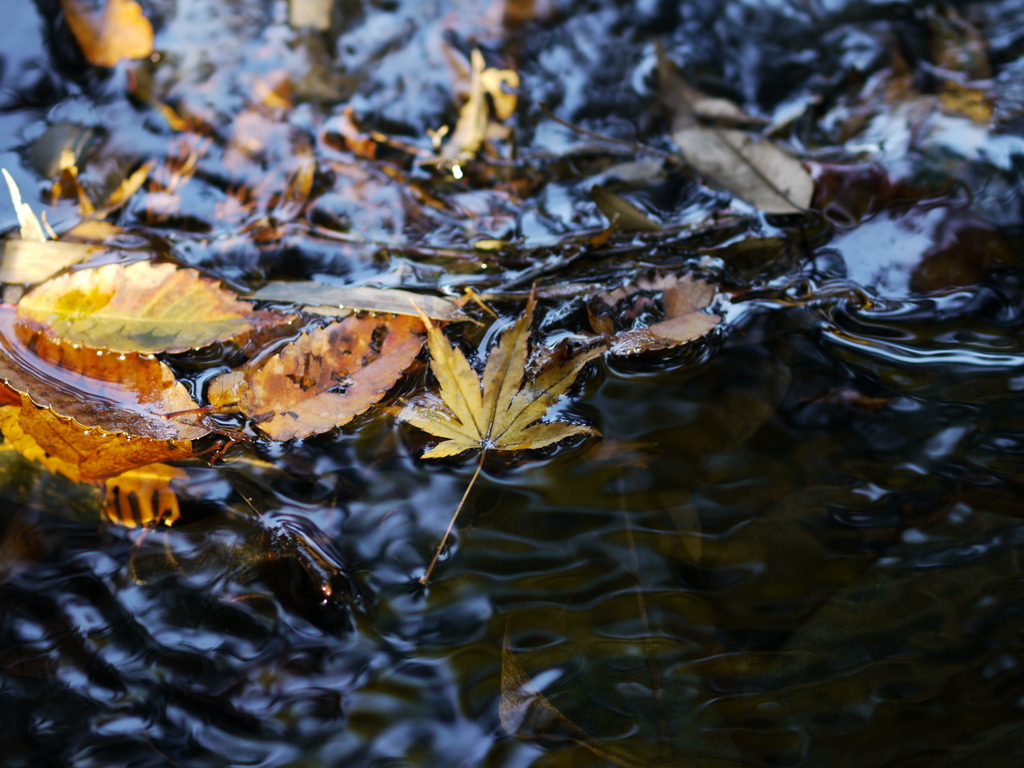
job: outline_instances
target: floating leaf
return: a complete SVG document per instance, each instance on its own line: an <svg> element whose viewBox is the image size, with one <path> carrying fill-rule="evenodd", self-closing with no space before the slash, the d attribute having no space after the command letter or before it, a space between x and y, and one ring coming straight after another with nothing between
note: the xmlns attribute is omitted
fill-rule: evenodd
<svg viewBox="0 0 1024 768"><path fill-rule="evenodd" d="M491 351L484 372L482 384L461 350L449 344L440 330L428 321L428 339L432 369L440 385L440 400L434 399L428 404L412 404L402 411L402 419L431 434L447 439L423 454L423 459L451 456L473 449L512 451L543 447L574 435L599 433L590 427L557 421L545 422L540 421L557 399L568 390L586 363L603 353L604 345L591 348L565 363L543 371L532 381L524 380L528 351L528 339L536 300L532 295L521 319L502 336L500 343Z"/></svg>
<svg viewBox="0 0 1024 768"><path fill-rule="evenodd" d="M239 371L232 371L213 380L207 396L213 406L233 406L251 419L259 430L274 440L290 440L324 432L343 425L381 399L415 358L423 346L422 325L419 319L405 317L351 317L302 335L295 341Z"/></svg>
<svg viewBox="0 0 1024 768"><path fill-rule="evenodd" d="M142 437L130 437L122 433L111 434L100 429L83 427L70 418L59 416L48 408L37 406L28 395L13 393L18 404L0 406L0 430L8 442L28 459L38 461L49 469L77 482L102 480L152 462L184 458L192 455L191 441L186 440L159 440Z"/></svg>
<svg viewBox="0 0 1024 768"><path fill-rule="evenodd" d="M102 11L93 13L85 7L83 0L60 0L68 25L79 44L85 57L95 66L112 67L123 59L137 59L149 57L153 53L154 34L152 24L145 16L141 6L134 0L107 0Z"/></svg>
<svg viewBox="0 0 1024 768"><path fill-rule="evenodd" d="M16 324L14 308L3 306L0 310L0 379L16 392L29 396L36 405L52 409L56 414L73 419L85 428L98 428L107 432L164 440L193 440L209 433L194 414L184 413L198 408L183 385L176 380L171 369L155 357L136 353L113 353L53 339Z"/></svg>
<svg viewBox="0 0 1024 768"><path fill-rule="evenodd" d="M309 281L311 282L270 282L246 298L255 300L288 302L303 305L303 309L319 311L322 307L325 314L335 310L353 310L414 316L425 315L429 318L447 322L455 322L468 319L452 301L396 289L381 289L368 287L338 286Z"/></svg>
<svg viewBox="0 0 1024 768"><path fill-rule="evenodd" d="M240 300L216 281L205 277L194 269L179 269L175 265L139 262L128 265L112 264L62 275L32 290L18 303L18 320L33 328L70 341L115 351L151 353L184 351L239 337L255 330L291 322L293 318L273 312L254 310L251 304Z"/></svg>
<svg viewBox="0 0 1024 768"><path fill-rule="evenodd" d="M686 84L675 65L662 55L658 64L661 92L672 114L672 135L690 165L707 180L767 213L780 214L804 213L811 203L815 182L798 159L780 146L763 137L742 130L703 124L691 101L695 89Z"/></svg>

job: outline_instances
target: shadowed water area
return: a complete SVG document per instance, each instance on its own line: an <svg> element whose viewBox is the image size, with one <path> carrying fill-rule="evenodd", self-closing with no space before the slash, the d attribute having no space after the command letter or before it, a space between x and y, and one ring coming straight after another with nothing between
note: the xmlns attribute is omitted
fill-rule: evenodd
<svg viewBox="0 0 1024 768"><path fill-rule="evenodd" d="M747 2L337 1L326 30L289 24L289 3L266 0L148 0L141 3L156 32L154 57L100 69L84 60L55 0L5 6L0 51L0 157L27 201L62 233L82 215L76 197L51 195L62 151L74 155L82 184L101 198L142 163L154 162L148 182L108 219L121 227L107 261L151 259L197 268L241 293L289 279L408 290L455 299L472 287L499 315L465 304L476 321L445 329L478 364L519 313L532 285L540 298L534 338L552 343L593 333L589 298L652 274L695 274L716 285L719 326L691 344L591 362L556 415L601 431L536 451L489 455L429 587L417 584L476 467L476 456L421 460L433 439L395 418L404 400L437 385L427 365L415 366L379 406L328 434L282 443L256 439L182 463L179 521L150 531L107 523L101 490L54 474L9 449L0 451L0 757L2 766L559 768L571 766L841 766L905 768L1018 765L1024 732L1024 526L1020 522L1024 469L1024 271L1024 7L1018 2ZM680 159L658 82L658 43L693 85L736 104L805 162L816 182L809 213L769 216L697 175ZM509 133L472 160L439 164L429 133L459 119L473 50L521 79ZM193 394L245 358L244 349L223 345L163 356ZM633 204L657 229L601 235L610 222L591 190L597 184ZM613 322L658 322L663 298L653 290L631 316L613 307ZM0 226L14 231L18 218L5 201Z"/></svg>

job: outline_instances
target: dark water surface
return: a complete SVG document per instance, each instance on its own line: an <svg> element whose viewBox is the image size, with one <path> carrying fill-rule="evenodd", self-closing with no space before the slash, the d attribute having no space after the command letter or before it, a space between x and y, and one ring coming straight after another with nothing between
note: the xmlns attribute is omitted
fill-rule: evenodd
<svg viewBox="0 0 1024 768"><path fill-rule="evenodd" d="M1015 0L969 3L808 0L804 2L338 2L333 29L323 34L289 28L286 3L263 0L151 0L141 3L157 28L158 60L104 71L85 65L53 0L6 4L0 47L0 161L59 232L78 216L74 199L49 203L50 165L63 147L76 148L84 182L100 190L143 161L156 160L155 178L116 215L126 259L143 253L201 268L241 289L292 278L458 293L468 284L484 292L559 252L561 237L606 226L589 188L628 175L622 162L655 164L618 191L666 226L698 225L729 207L729 198L652 155L578 134L546 117L539 105L584 128L665 152L676 152L657 97L655 41L701 86L780 126L777 134L815 165L818 214L779 220L732 201L737 223L704 240L621 238L619 251L580 260L537 281L541 288L572 282L611 288L650 268L695 270L722 284L725 321L708 339L674 353L599 362L567 409L599 427L604 439L489 461L428 592L414 586L473 472L473 460L419 461L424 437L379 411L334 434L295 443L241 446L221 465L191 464L179 525L147 534L99 523L98 493L0 451L0 766L52 766L437 766L503 768L618 765L951 767L1019 765L1024 741L1024 400L1024 187L1024 6ZM522 76L514 163L469 164L463 183L385 147L372 162L347 150L339 128L347 105L358 123L429 152L427 131L457 118L456 67L474 47ZM983 124L941 103L942 83L970 71L943 72L937 45L982 57L993 119ZM548 298L541 332L556 336L586 325L580 300ZM221 350L182 356L175 364L200 387ZM289 181L311 161L317 174L307 201L288 201ZM515 241L511 256L482 256L470 246L481 238ZM198 168L168 205L176 171L190 155ZM192 126L174 131L155 104L169 105ZM285 82L289 108L259 96ZM983 43L952 46L966 22ZM405 395L431 383L424 370L400 387ZM485 351L496 329L468 339Z"/></svg>

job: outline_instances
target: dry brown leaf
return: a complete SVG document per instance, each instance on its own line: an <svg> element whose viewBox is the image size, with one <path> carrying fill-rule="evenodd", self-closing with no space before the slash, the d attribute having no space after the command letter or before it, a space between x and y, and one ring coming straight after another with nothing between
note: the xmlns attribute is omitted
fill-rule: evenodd
<svg viewBox="0 0 1024 768"><path fill-rule="evenodd" d="M605 345L593 347L562 364L541 371L535 380L525 380L529 336L536 299L532 295L522 317L504 333L498 345L491 350L485 367L482 383L461 350L449 344L442 332L428 321L428 339L432 369L440 385L440 397L408 405L400 417L430 434L447 439L421 455L425 458L453 456L472 449L512 451L543 447L574 435L599 433L592 428L558 421L546 422L540 421L559 397L568 390L586 363L603 353Z"/></svg>
<svg viewBox="0 0 1024 768"><path fill-rule="evenodd" d="M275 440L288 440L322 433L343 425L381 399L413 361L423 346L422 323L414 317L351 317L302 335L297 340L238 371L229 372L211 382L207 397L214 406L236 408L248 417L261 432Z"/></svg>
<svg viewBox="0 0 1024 768"><path fill-rule="evenodd" d="M154 33L152 25L144 15L142 7L134 0L107 0L101 12L93 13L84 0L60 0L67 23L87 59L96 66L112 67L123 59L137 59L149 57L153 53Z"/></svg>
<svg viewBox="0 0 1024 768"><path fill-rule="evenodd" d="M107 432L164 440L192 440L210 433L194 413L177 413L198 408L183 385L176 380L171 369L155 357L134 353L114 353L50 338L16 323L14 307L0 306L0 379L16 392L29 396L36 405L50 408L58 415L71 418L86 428L98 428Z"/></svg>
<svg viewBox="0 0 1024 768"><path fill-rule="evenodd" d="M30 327L69 341L120 352L175 352L198 348L214 342L239 338L258 329L289 323L292 317L266 311L258 311L213 280L192 269L179 269L175 265L139 262L128 265L112 264L62 275L32 290L18 303L18 321Z"/></svg>

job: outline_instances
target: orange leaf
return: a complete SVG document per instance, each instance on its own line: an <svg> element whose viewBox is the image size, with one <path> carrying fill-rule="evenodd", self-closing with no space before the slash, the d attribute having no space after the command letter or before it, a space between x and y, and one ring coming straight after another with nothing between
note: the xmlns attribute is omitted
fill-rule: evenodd
<svg viewBox="0 0 1024 768"><path fill-rule="evenodd" d="M86 429L69 418L58 416L49 409L36 406L27 394L14 394L4 386L5 402L12 396L17 399L17 404L0 406L0 431L11 445L28 459L38 461L52 471L63 475L76 482L101 480L153 462L192 456L191 441L179 440L158 440L107 433L97 429Z"/></svg>
<svg viewBox="0 0 1024 768"><path fill-rule="evenodd" d="M101 13L93 13L88 10L82 0L60 0L67 22L85 56L95 66L112 67L123 59L136 59L148 57L153 53L154 33L152 25L145 16L141 7L135 0L108 0Z"/></svg>
<svg viewBox="0 0 1024 768"><path fill-rule="evenodd" d="M184 351L239 337L255 330L291 322L293 317L272 312L254 310L252 304L240 300L216 281L205 277L194 269L179 269L175 265L139 262L128 265L112 264L62 275L39 286L22 298L18 305L18 321L64 339L110 350L151 353Z"/></svg>
<svg viewBox="0 0 1024 768"><path fill-rule="evenodd" d="M235 407L252 420L261 431L273 440L288 440L325 432L345 424L382 398L416 357L423 344L423 325L417 318L399 317L351 317L305 334L282 349L249 364L241 370L227 373L212 382L208 394L211 404Z"/></svg>
<svg viewBox="0 0 1024 768"><path fill-rule="evenodd" d="M97 428L107 432L164 440L192 440L210 433L194 415L164 416L175 412L195 410L198 406L167 365L152 356L133 353L118 354L53 339L16 324L14 308L0 305L0 379L16 392L28 395L35 404L52 409L56 414L73 419L86 428Z"/></svg>

